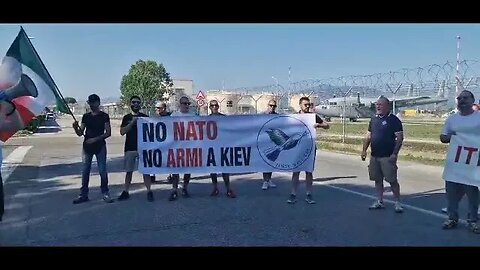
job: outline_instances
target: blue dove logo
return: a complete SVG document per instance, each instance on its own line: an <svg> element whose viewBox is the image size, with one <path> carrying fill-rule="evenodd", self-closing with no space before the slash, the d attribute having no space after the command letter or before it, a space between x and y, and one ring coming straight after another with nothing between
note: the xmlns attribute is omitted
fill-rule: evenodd
<svg viewBox="0 0 480 270"><path fill-rule="evenodd" d="M309 129L303 121L295 117L284 115L271 118L267 121L258 132L257 139L257 150L263 160L269 165L275 169L289 171L293 170L304 164L307 160L311 160L312 154L314 154L314 140Z"/></svg>
<svg viewBox="0 0 480 270"><path fill-rule="evenodd" d="M307 135L307 131L300 132L295 134L291 136L286 135L283 131L277 128L273 129L269 128L271 129L265 131L269 136L272 142L273 142L277 145L264 151L267 158L272 161L276 161L280 153L285 150L289 150L297 146L299 141L306 135Z"/></svg>

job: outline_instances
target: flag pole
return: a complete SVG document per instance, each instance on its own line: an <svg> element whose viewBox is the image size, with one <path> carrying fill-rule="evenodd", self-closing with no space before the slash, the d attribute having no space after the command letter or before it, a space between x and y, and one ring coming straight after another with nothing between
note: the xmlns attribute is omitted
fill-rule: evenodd
<svg viewBox="0 0 480 270"><path fill-rule="evenodd" d="M45 66L38 53L28 37L28 36L22 26L20 26L22 34L24 35L35 53L39 60L39 61L46 72L47 74L50 78L54 86L57 93L58 93L66 107L67 107L69 113L73 118L76 123L77 121L75 117L70 109L63 96L58 87L54 81L48 70Z"/></svg>

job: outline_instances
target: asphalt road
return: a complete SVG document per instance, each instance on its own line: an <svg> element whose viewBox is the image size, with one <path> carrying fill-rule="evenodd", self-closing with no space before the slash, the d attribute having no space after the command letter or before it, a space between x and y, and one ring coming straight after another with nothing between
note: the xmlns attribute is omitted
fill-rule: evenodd
<svg viewBox="0 0 480 270"><path fill-rule="evenodd" d="M210 198L211 184L207 175L194 175L190 187L191 198L171 202L167 201L170 186L164 183L154 184L155 202L147 202L146 193L139 174L135 173L130 200L106 204L100 199L99 178L94 165L91 178L90 202L74 206L71 201L78 195L81 181L81 139L74 135L69 118L63 118L47 124L45 131L32 136L10 139L4 147L5 163L1 173L10 172L5 184L6 202L6 212L0 226L0 245L61 246L341 246L480 246L480 237L470 232L463 226L451 231L443 231L440 227L446 216L439 211L445 204L444 183L441 178L442 168L399 161L399 179L406 209L402 215L394 213L392 204L387 204L387 209L374 211L367 209L373 201L373 183L367 178L367 163L354 156L318 151L314 176L314 197L317 203L311 206L304 201L303 175L297 203L292 205L286 203L290 189L290 173L274 173L273 178L278 187L265 191L261 190L261 174L256 173L232 176L232 184L238 198L232 199L225 197L225 188L221 185L221 197ZM124 178L122 170L123 138L119 134L119 121L112 120L113 136L108 139L108 164L111 195L117 197L121 191ZM466 202L462 201L461 218L466 218ZM391 198L391 192L387 191L386 198ZM164 179L165 175L156 178Z"/></svg>

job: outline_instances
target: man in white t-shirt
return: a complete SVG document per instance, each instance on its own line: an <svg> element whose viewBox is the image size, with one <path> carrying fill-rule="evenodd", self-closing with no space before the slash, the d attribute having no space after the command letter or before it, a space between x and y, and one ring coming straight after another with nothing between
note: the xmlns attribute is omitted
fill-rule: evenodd
<svg viewBox="0 0 480 270"><path fill-rule="evenodd" d="M195 114L190 112L189 109L191 103L190 102L188 98L189 97L184 96L180 98L179 111L174 112L170 115L173 117L184 117L195 116ZM169 201L173 201L177 199L178 197L178 184L180 179L180 175L178 174L172 174L172 191L169 197ZM184 174L183 180L182 195L183 197L187 198L190 196L188 192L188 184L190 180L191 174Z"/></svg>
<svg viewBox="0 0 480 270"><path fill-rule="evenodd" d="M447 211L449 218L443 223L442 228L445 229L451 229L456 227L458 223L458 209L459 203L465 194L468 196L468 226L471 231L475 233L480 233L480 227L478 224L479 190L477 186L468 185L454 182L446 181L445 184L448 204ZM472 133L476 134L480 133L480 112L473 110L472 106L475 99L472 92L464 90L457 97L457 105L458 111L454 114L450 115L445 122L440 139L441 143L450 143L451 137L461 133L465 134Z"/></svg>

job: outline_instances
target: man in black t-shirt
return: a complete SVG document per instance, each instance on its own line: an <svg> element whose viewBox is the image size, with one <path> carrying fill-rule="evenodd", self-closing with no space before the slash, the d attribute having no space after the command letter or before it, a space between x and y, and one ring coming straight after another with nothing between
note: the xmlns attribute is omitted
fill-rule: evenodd
<svg viewBox="0 0 480 270"><path fill-rule="evenodd" d="M396 202L394 208L396 213L403 213L403 208L400 203L400 187L397 178L397 162L398 156L403 140L403 129L401 121L395 115L390 113L390 102L386 97L382 96L376 101L376 115L371 118L366 136L363 145L363 150L361 156L362 161L366 159L367 149L371 143L371 155L368 167L370 180L375 181L375 185L377 194L377 200L368 209L384 209L383 198L384 189L383 180L389 182Z"/></svg>
<svg viewBox="0 0 480 270"><path fill-rule="evenodd" d="M139 156L137 150L137 119L140 117L149 117L140 111L141 107L141 98L135 95L130 98L130 104L132 112L124 116L121 124L120 133L122 136L126 134L126 138L124 148L124 167L126 172L125 179L125 185L124 190L118 198L119 201L129 199L129 189L132 179L132 174L138 167L138 160ZM151 202L154 200L153 193L151 190L151 178L149 174L144 174L143 177L144 182L147 189L147 200Z"/></svg>
<svg viewBox="0 0 480 270"><path fill-rule="evenodd" d="M109 115L101 111L100 110L100 99L98 95L93 94L88 97L88 103L92 112L87 113L82 116L82 122L80 126L76 120L73 124L73 128L78 136L84 136L82 160L83 164L82 175L82 182L81 193L79 197L72 202L75 204L82 203L88 201L89 181L92 160L94 155L96 156L98 168L101 180L101 191L103 195L103 200L108 203L114 202L109 196L108 181L108 177L106 163L107 152L105 139L111 136L111 129Z"/></svg>
<svg viewBox="0 0 480 270"><path fill-rule="evenodd" d="M313 172L309 172L305 171L306 179L306 196L305 201L309 204L314 204L315 202L312 197L313 181ZM286 202L292 204L296 202L296 194L299 184L299 176L300 172L293 172L292 177L292 190L289 198ZM304 96L300 98L299 103L301 111L300 109L299 114L306 113L312 113L310 110L311 104L309 98ZM329 129L329 124L322 120L320 116L316 115L316 123L313 127L318 128Z"/></svg>
<svg viewBox="0 0 480 270"><path fill-rule="evenodd" d="M232 189L231 190L230 174L226 173L222 173L222 177L224 181L227 191L226 193L227 197L231 198L235 198L236 196ZM211 100L209 103L209 107L211 111L210 115L214 115L225 116L225 115L219 112L219 105L217 100ZM217 173L211 173L210 175L212 180L213 186L214 187L211 196L217 196L219 193L217 177Z"/></svg>

